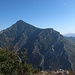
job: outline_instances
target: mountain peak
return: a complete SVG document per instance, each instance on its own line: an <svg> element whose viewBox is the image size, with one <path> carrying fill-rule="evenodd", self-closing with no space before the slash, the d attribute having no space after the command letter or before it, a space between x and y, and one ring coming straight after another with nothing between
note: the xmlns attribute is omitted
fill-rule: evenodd
<svg viewBox="0 0 75 75"><path fill-rule="evenodd" d="M31 26L33 25L29 25L31 24L24 22L23 20L19 20L14 24L11 26L15 26L21 29L23 29Z"/></svg>
<svg viewBox="0 0 75 75"><path fill-rule="evenodd" d="M22 23L27 23L22 20L19 20L15 23L17 24Z"/></svg>
<svg viewBox="0 0 75 75"><path fill-rule="evenodd" d="M16 21L19 22L24 22L24 21L20 19L21 20Z"/></svg>
<svg viewBox="0 0 75 75"><path fill-rule="evenodd" d="M27 48L28 50L28 58L27 62L29 63L33 63L31 64L35 67L39 67L38 66L42 68L42 69L44 68L45 70L52 69L62 68L63 69L70 69L75 68L75 58L74 60L75 54L75 45L73 45L62 36L56 31L54 29L50 28L44 29L40 29L36 27L35 27L32 25L27 23L22 20L20 20L18 21L9 28L5 30L2 32L0 32L0 47L7 47L5 48L13 46L14 49L19 52L19 51L25 49L23 48Z"/></svg>
<svg viewBox="0 0 75 75"><path fill-rule="evenodd" d="M34 27L34 26L22 20L18 20L15 24L15 25L20 26L21 26L24 27L22 26L27 27Z"/></svg>

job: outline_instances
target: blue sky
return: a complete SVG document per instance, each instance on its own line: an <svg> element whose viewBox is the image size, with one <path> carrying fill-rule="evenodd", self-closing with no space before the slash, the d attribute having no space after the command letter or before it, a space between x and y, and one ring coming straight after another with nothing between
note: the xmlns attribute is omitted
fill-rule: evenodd
<svg viewBox="0 0 75 75"><path fill-rule="evenodd" d="M40 28L53 28L58 31L62 34L71 33L75 33L75 0L0 0L0 30L2 30L11 26L12 24L21 19L24 21L33 25Z"/></svg>

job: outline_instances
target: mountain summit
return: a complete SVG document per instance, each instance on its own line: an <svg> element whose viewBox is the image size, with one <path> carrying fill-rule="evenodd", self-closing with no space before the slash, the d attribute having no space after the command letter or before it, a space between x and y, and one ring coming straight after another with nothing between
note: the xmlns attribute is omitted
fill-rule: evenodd
<svg viewBox="0 0 75 75"><path fill-rule="evenodd" d="M73 69L74 71L75 67L75 45L71 43L67 40L58 32L51 28L45 29L43 29L37 28L21 20L18 21L10 27L5 30L1 31L0 34L0 47L9 47L13 46L14 50L20 52L18 51L25 49L23 48L27 48L28 50L28 59L27 63L32 63L34 67L39 67L43 69L44 70L61 69L59 68L66 69Z"/></svg>

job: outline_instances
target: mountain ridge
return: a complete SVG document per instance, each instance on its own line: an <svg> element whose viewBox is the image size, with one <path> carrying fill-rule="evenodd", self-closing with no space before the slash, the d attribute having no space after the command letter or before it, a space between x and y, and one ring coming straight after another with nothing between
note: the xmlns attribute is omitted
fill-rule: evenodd
<svg viewBox="0 0 75 75"><path fill-rule="evenodd" d="M51 28L43 29L37 28L21 20L18 21L10 27L5 30L4 29L0 35L0 47L6 47L13 46L15 50L19 52L19 51L25 49L23 48L27 48L28 50L28 59L27 63L32 63L34 67L40 67L45 70L50 69L50 70L59 68L66 69L74 69L75 65L74 62L75 64L75 58L74 60L75 54L75 50L74 52L75 46L75 45L72 44L67 40L58 32Z"/></svg>
<svg viewBox="0 0 75 75"><path fill-rule="evenodd" d="M75 33L69 33L67 34L63 35L66 37L75 37Z"/></svg>

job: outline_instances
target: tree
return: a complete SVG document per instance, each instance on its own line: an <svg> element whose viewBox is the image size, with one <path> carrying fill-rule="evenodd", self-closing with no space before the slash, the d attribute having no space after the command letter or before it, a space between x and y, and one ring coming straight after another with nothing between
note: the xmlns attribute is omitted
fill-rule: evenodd
<svg viewBox="0 0 75 75"><path fill-rule="evenodd" d="M33 68L31 64L27 64L26 62L27 58L26 54L27 56L27 51L25 48L24 50L19 53L21 53L21 57L19 57L18 52L9 51L8 49L4 49L0 48L0 73L4 75L31 75L33 72Z"/></svg>
<svg viewBox="0 0 75 75"><path fill-rule="evenodd" d="M27 49L25 48L24 50L20 52L21 56L21 70L22 68L21 73L23 75L32 75L33 71L33 68L31 64L28 64L26 63L27 59Z"/></svg>

